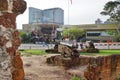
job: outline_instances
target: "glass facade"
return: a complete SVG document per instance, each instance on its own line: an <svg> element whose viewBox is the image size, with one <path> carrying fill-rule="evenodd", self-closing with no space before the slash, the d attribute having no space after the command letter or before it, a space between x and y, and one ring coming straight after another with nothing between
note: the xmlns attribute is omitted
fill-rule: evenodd
<svg viewBox="0 0 120 80"><path fill-rule="evenodd" d="M42 22L42 12L43 10L38 9L31 7L29 7L29 23L38 23Z"/></svg>
<svg viewBox="0 0 120 80"><path fill-rule="evenodd" d="M53 8L42 10L30 7L29 8L29 23L44 23L48 24L55 23L53 24L63 25L64 23L64 10L63 10L60 8Z"/></svg>
<svg viewBox="0 0 120 80"><path fill-rule="evenodd" d="M87 33L87 36L100 36L100 33Z"/></svg>
<svg viewBox="0 0 120 80"><path fill-rule="evenodd" d="M87 34L87 36L100 36L101 34L101 32L97 31L88 31Z"/></svg>
<svg viewBox="0 0 120 80"><path fill-rule="evenodd" d="M91 36L97 37L98 36L111 36L105 31L89 31L86 33L88 37Z"/></svg>

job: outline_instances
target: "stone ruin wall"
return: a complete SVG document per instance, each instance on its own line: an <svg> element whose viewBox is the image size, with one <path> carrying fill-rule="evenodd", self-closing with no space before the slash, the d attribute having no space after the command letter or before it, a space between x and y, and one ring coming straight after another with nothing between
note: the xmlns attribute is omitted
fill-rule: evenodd
<svg viewBox="0 0 120 80"><path fill-rule="evenodd" d="M0 80L23 80L24 78L24 74L23 63L20 57L20 53L17 50L21 42L19 37L19 33L16 29L16 17L20 14L21 14L25 11L26 7L26 2L23 0L0 0Z"/></svg>
<svg viewBox="0 0 120 80"><path fill-rule="evenodd" d="M88 66L84 73L84 76L89 80L120 80L120 55L113 55L109 56L105 56L101 57L103 56L97 57L81 57L80 61L82 64L80 65L84 65L85 63L89 65Z"/></svg>
<svg viewBox="0 0 120 80"><path fill-rule="evenodd" d="M120 80L120 55L116 55L104 56L95 57L85 56L80 56L78 59L78 57L73 59L69 58L64 58L60 57L60 55L56 56L53 56L49 58L47 58L47 63L56 65L64 67L66 69L71 68L69 67L77 66L82 67L82 66L86 67L83 73L84 75L85 76L81 76L84 77L88 80ZM78 75L77 75L75 76L82 77Z"/></svg>

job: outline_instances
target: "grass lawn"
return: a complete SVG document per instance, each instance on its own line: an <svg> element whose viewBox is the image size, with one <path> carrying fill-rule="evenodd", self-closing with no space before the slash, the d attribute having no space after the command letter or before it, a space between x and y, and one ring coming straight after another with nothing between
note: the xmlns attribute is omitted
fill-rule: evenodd
<svg viewBox="0 0 120 80"><path fill-rule="evenodd" d="M46 50L23 50L19 52L23 53L25 53L21 55L29 55L27 56L32 55L41 55L48 54L44 51Z"/></svg>
<svg viewBox="0 0 120 80"><path fill-rule="evenodd" d="M100 52L98 53L80 53L80 55L93 55L91 56L103 55L103 56L106 55L119 54L120 54L120 50L100 50ZM50 53L46 53L45 50L24 50L19 52L22 52L28 55L41 55L48 54Z"/></svg>
<svg viewBox="0 0 120 80"><path fill-rule="evenodd" d="M82 55L91 55L95 56L100 55L109 55L116 54L120 54L120 50L99 50L99 53L79 53Z"/></svg>

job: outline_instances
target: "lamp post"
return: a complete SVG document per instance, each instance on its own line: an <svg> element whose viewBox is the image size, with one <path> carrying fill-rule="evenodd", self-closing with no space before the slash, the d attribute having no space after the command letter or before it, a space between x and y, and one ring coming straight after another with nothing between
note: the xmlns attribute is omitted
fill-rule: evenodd
<svg viewBox="0 0 120 80"><path fill-rule="evenodd" d="M53 9L52 18L52 30L51 35L53 40L55 37L55 28L54 21L55 11Z"/></svg>
<svg viewBox="0 0 120 80"><path fill-rule="evenodd" d="M69 24L69 0L68 1L68 26Z"/></svg>
<svg viewBox="0 0 120 80"><path fill-rule="evenodd" d="M54 23L54 15L55 13L53 9L53 17L52 28L53 35L55 33L54 30L54 26L55 28Z"/></svg>

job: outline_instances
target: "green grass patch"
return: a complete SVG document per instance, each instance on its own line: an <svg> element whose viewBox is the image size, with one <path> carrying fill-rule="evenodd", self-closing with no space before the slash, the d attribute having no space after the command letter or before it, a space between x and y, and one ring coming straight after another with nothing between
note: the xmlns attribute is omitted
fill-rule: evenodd
<svg viewBox="0 0 120 80"><path fill-rule="evenodd" d="M120 54L120 50L100 50L100 53L113 54Z"/></svg>
<svg viewBox="0 0 120 80"><path fill-rule="evenodd" d="M120 54L120 50L99 50L99 53L84 53L80 52L80 55L85 55L96 56L100 56L98 55L102 56L105 56L115 54ZM48 54L44 51L46 50L23 50L19 52L21 52L26 53L21 55L28 55L26 56L35 55L41 55Z"/></svg>
<svg viewBox="0 0 120 80"><path fill-rule="evenodd" d="M84 55L93 55L91 56L103 55L103 56L106 55L104 56L116 54L120 54L120 50L99 50L99 53L82 53L82 52L79 54Z"/></svg>
<svg viewBox="0 0 120 80"><path fill-rule="evenodd" d="M78 77L74 76L73 76L71 80L83 80Z"/></svg>
<svg viewBox="0 0 120 80"><path fill-rule="evenodd" d="M19 51L25 53L22 55L29 55L27 56L32 55L41 55L48 54L44 51L46 50L21 50L23 51Z"/></svg>

